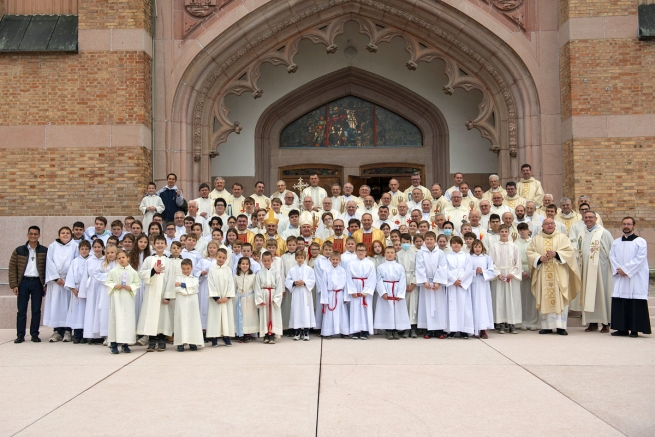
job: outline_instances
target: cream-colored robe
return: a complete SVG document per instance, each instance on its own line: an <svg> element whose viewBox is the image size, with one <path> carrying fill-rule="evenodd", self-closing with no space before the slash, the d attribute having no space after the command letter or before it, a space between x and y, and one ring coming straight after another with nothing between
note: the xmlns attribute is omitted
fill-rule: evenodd
<svg viewBox="0 0 655 437"><path fill-rule="evenodd" d="M566 228L567 236L570 236L573 225L578 222L582 220L581 215L575 211L571 211L571 213L566 217L561 211L556 215L554 219L555 221L563 224Z"/></svg>
<svg viewBox="0 0 655 437"><path fill-rule="evenodd" d="M521 179L517 184L517 195L527 200L534 201L538 208L543 204L543 200L544 192L541 183L533 177L527 180Z"/></svg>
<svg viewBox="0 0 655 437"><path fill-rule="evenodd" d="M137 334L142 335L155 336L159 334L172 335L174 322L171 316L171 311L170 304L166 305L162 303L162 299L174 299L174 271L173 264L170 259L162 255L161 257L154 255L145 259L139 272L139 276L145 285L142 304L137 327ZM151 276L151 272L158 260L165 268L164 272L157 274Z"/></svg>
<svg viewBox="0 0 655 437"><path fill-rule="evenodd" d="M235 296L234 277L233 279L232 269L225 264L222 267L215 263L208 273L209 303L206 337L213 338L228 336L234 336L235 330L233 300ZM228 301L224 303L219 303L212 298L218 298L220 299L228 297Z"/></svg>
<svg viewBox="0 0 655 437"><path fill-rule="evenodd" d="M108 330L108 341L123 344L134 344L136 341L136 336L134 328L135 324L134 294L140 286L139 274L129 265L126 267L118 266L112 269L109 273L105 284L111 300ZM123 284L129 286L132 290L115 289L115 287Z"/></svg>
<svg viewBox="0 0 655 437"><path fill-rule="evenodd" d="M613 242L612 235L605 229L598 225L590 233L585 226L582 234L578 238L579 255L581 270L581 279L582 285L580 293L580 306L582 310L582 323L601 323L606 325L610 323L611 296L613 289L612 270L609 255Z"/></svg>
<svg viewBox="0 0 655 437"><path fill-rule="evenodd" d="M199 286L199 280L193 276L176 275L174 278L175 283L185 284L187 288L177 287L173 286L176 298L174 303L172 302L168 305L175 305L174 318L174 345L178 346L186 344L200 346L204 345L201 320L198 300Z"/></svg>
<svg viewBox="0 0 655 437"><path fill-rule="evenodd" d="M581 283L575 253L567 236L554 230L552 234L548 235L543 232L533 238L527 249L527 257L531 270L532 292L536 300L536 308L540 310L542 315L553 313L560 314L569 303L579 292ZM539 262L540 257L548 250L556 251L559 256L559 261L555 258L550 259L544 263Z"/></svg>

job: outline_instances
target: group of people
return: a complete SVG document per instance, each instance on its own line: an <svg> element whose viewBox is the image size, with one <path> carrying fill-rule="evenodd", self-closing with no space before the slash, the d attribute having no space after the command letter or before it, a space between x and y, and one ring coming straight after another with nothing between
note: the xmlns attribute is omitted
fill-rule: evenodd
<svg viewBox="0 0 655 437"><path fill-rule="evenodd" d="M519 329L566 335L568 311L580 311L587 330L635 337L650 331L646 242L635 234L635 220L628 216L621 221L622 237L614 240L583 195L575 212L569 199L562 198L558 207L532 176L529 164L522 166L522 180L508 183L503 190L496 175L489 177L490 189L485 192L478 184L471 190L460 172L455 175L454 185L444 192L439 184L424 188L417 173L411 177L411 186L403 193L394 179L377 204L365 185L355 197L351 184L333 186L329 197L316 174L310 175L309 184L297 197L279 180L275 194L265 197L263 182L257 182L253 195L243 198L243 187L236 183L229 194L222 178L216 178L214 190L201 183L197 200L185 201L172 173L161 191L151 182L140 207L144 219L127 218L109 223L101 216L87 229L81 221L60 229L58 238L47 248L39 244L40 230L35 225L28 229L28 242L11 253L8 282L18 297L17 344L25 340L27 306L32 298L31 341L38 341L41 300L45 297L43 325L55 328L49 342L106 343L113 353L130 352L129 345L141 344L149 351L163 351L171 340L180 352L187 344L192 351L208 342L230 346L235 338L244 344L258 338L271 345L285 335L307 341L312 328L329 340L334 336L363 339L383 330L387 339L411 338L488 338L488 331L517 334Z"/></svg>

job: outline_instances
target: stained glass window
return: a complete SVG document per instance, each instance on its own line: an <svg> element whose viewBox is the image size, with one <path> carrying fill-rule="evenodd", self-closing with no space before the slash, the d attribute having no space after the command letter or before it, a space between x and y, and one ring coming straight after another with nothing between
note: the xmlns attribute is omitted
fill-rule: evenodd
<svg viewBox="0 0 655 437"><path fill-rule="evenodd" d="M388 110L370 102L353 96L347 96L317 108L300 117L285 127L282 131L280 141L280 148L331 147L349 148L360 147L422 147L422 134L418 127L404 118Z"/></svg>

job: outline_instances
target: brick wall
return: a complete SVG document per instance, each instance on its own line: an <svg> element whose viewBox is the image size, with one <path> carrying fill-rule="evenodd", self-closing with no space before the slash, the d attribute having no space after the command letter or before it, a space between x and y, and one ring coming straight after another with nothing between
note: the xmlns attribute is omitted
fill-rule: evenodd
<svg viewBox="0 0 655 437"><path fill-rule="evenodd" d="M144 52L105 51L101 52L84 52L77 54L0 54L0 93L2 100L0 111L0 125L42 125L46 123L61 125L76 125L141 124L151 126L151 58Z"/></svg>
<svg viewBox="0 0 655 437"><path fill-rule="evenodd" d="M637 14L637 0L567 0L568 5L565 8L569 18L600 16L617 16L633 14ZM566 0L559 0L561 2Z"/></svg>
<svg viewBox="0 0 655 437"><path fill-rule="evenodd" d="M653 74L655 70L655 45L633 39L576 40L568 43L562 48L560 55L560 74L562 94L562 119L577 115L655 114L655 80Z"/></svg>
<svg viewBox="0 0 655 437"><path fill-rule="evenodd" d="M113 147L111 148L66 148L52 149L32 148L20 149L16 148L0 149L0 168L4 168L3 188L0 192L0 216L17 216L36 215L43 216L100 215L140 215L138 207L143 196L142 190L150 180L151 170L151 150L141 147Z"/></svg>
<svg viewBox="0 0 655 437"><path fill-rule="evenodd" d="M585 194L592 198L593 207L602 215L605 227L616 227L624 216L634 216L642 228L655 227L652 202L652 188L655 184L655 173L652 168L655 151L655 137L634 137L632 138L594 138L576 139L566 142L563 146L563 151L565 195L572 198Z"/></svg>
<svg viewBox="0 0 655 437"><path fill-rule="evenodd" d="M79 29L112 29L123 28L127 29L134 28L146 29L152 36L151 10L152 0L79 0L78 8L79 24Z"/></svg>

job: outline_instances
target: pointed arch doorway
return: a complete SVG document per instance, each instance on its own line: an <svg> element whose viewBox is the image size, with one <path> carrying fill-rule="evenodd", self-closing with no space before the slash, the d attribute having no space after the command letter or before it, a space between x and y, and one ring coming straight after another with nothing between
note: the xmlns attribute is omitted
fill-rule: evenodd
<svg viewBox="0 0 655 437"><path fill-rule="evenodd" d="M363 168L368 171L384 162L388 169L394 166L407 167L407 163L422 162L421 169L425 180L443 182L448 180L449 162L449 142L448 125L441 111L431 102L399 84L370 72L353 67L349 67L326 75L298 88L269 106L259 119L255 133L255 173L257 178L274 185L276 177L282 179L280 169L315 166L319 163L343 168L340 178L342 186L349 178L362 177ZM363 100L394 114L416 127L420 133L419 144L407 147L396 142L390 146L383 143L364 148L358 139L352 144L335 144L333 139L319 140L316 146L284 147L284 141L300 141L297 137L285 138L283 134L286 128L311 113L333 102L349 96ZM299 136L310 129L298 129ZM383 177L392 177L389 173Z"/></svg>

